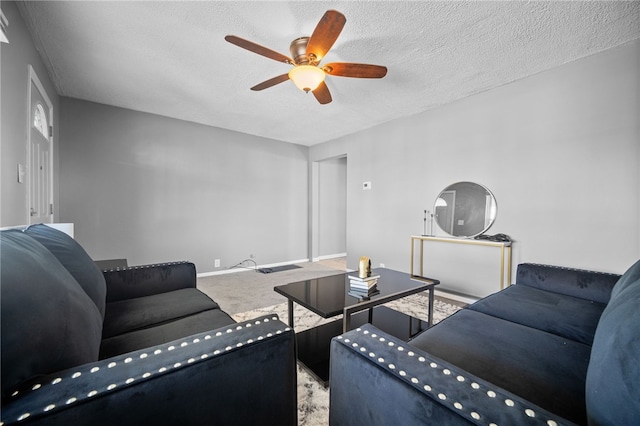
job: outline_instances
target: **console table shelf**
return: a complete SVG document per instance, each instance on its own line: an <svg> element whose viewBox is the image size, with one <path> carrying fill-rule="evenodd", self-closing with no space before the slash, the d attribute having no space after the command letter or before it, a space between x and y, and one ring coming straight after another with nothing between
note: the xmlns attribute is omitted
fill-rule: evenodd
<svg viewBox="0 0 640 426"><path fill-rule="evenodd" d="M507 279L507 285L511 285L512 253L512 242L501 242L485 240L481 240L462 238L453 238L430 236L411 236L411 254L410 275L416 277L424 277L424 243L427 242L474 245L484 247L494 247L499 249L500 263L500 289L505 289L505 274ZM416 242L419 242L419 270L416 274L414 262Z"/></svg>

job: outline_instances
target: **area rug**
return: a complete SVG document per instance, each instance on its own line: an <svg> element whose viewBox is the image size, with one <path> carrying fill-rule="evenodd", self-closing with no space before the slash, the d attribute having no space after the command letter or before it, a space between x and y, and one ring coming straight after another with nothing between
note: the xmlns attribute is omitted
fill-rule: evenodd
<svg viewBox="0 0 640 426"><path fill-rule="evenodd" d="M297 376L298 380L298 426L325 426L329 424L329 391L298 366ZM427 319L428 303L428 298L426 294L421 293L385 304L386 306L412 316L423 319ZM294 318L295 330L299 332L339 318L340 316L329 319L324 319L310 311L294 303ZM235 320L239 322L255 318L262 315L276 313L283 322L288 323L288 309L287 302L275 305L232 315ZM459 310L461 307L446 303L440 300L436 299L434 303L434 324L440 321Z"/></svg>

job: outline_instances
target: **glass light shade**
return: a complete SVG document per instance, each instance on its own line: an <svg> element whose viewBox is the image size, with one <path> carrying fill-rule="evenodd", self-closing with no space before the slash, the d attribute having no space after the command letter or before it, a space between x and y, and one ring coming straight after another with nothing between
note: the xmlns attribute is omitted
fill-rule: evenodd
<svg viewBox="0 0 640 426"><path fill-rule="evenodd" d="M289 77L299 89L306 92L315 90L323 81L325 77L325 72L316 66L306 65L301 65L293 68L288 74Z"/></svg>

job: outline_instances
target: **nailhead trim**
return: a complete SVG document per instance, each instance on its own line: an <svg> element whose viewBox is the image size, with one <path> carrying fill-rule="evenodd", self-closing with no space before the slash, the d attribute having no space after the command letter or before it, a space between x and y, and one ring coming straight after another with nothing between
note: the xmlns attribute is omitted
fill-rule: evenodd
<svg viewBox="0 0 640 426"><path fill-rule="evenodd" d="M173 262L169 262L154 264L131 266L111 268L102 269L102 272L112 272L132 270L143 269L176 265L192 263L188 261L175 261Z"/></svg>
<svg viewBox="0 0 640 426"><path fill-rule="evenodd" d="M353 332L350 332L349 337L338 336L337 339L342 341L354 348L360 348L359 351L367 354L369 359L375 360L392 374L433 395L444 404L450 406L454 409L463 413L467 417L473 420L478 421L482 420L486 424L497 426L497 424L492 422L488 422L479 411L465 411L465 407L460 402L450 400L444 392L439 392L433 388L431 384L423 383L419 377L419 374L413 375L405 369L399 368L396 364L390 363L385 363L384 357L378 357L374 351L369 349L364 345L353 340ZM468 380L460 374L453 374L451 370L447 368L440 367L436 362L430 361L427 365L431 368L438 371L444 376L449 377L459 384L465 383ZM521 412L527 417L532 418L538 418L539 414L534 410L528 407L522 406L511 399L505 397L504 402L506 407L522 410ZM385 344L386 339L371 331L358 328L353 331L361 334L360 337L373 339L382 344L388 348L392 348L396 345L393 341ZM487 389L475 382L471 382L468 386L475 391L480 391L480 395L491 399L495 399L499 397L499 390L495 391L491 389ZM415 353L411 351L406 351L401 345L394 348L401 356L414 357ZM557 426L558 424L554 419L547 419L544 423L548 426ZM423 356L418 356L418 362L427 364L427 359Z"/></svg>
<svg viewBox="0 0 640 426"><path fill-rule="evenodd" d="M552 265L533 263L524 263L520 265L527 265L543 267L563 270L575 272L586 272L615 277L619 277L619 274L604 272L595 271L583 269Z"/></svg>
<svg viewBox="0 0 640 426"><path fill-rule="evenodd" d="M156 371L146 371L138 376L123 378L122 384L112 383L102 389L94 389L86 394L70 397L66 396L63 401L52 401L39 410L20 414L15 420L22 421L39 411L44 412L49 412L65 406L71 405L86 397L91 398L102 393L106 393L118 388L125 387L137 381L147 379L153 376L175 370L194 363L198 360L204 360L213 355L217 355L223 352L229 351L287 332L292 332L291 327L281 324L283 329L277 329L275 333L270 332L255 338L250 338L244 342L239 342L234 346L228 346L223 349L211 350L202 354L197 358L190 357L183 362L177 362L161 367ZM128 366L141 362L153 355L160 355L164 350L173 351L203 342L199 337L192 340L184 340L178 346L170 345L164 349L160 348L155 350L152 355L146 352L141 354L137 358L127 357L121 360L112 361L107 364L107 370L115 371L121 366ZM81 371L74 371L67 376L57 377L48 383L36 383L25 393L39 391L49 386L53 386L67 380L77 379L83 376ZM236 332L273 321L280 321L276 315L270 317L266 317L241 324L226 330L224 334ZM96 374L101 371L100 367L91 367L88 373ZM16 391L12 393L13 398L26 392L24 391ZM215 337L210 334L206 334L203 339L207 341ZM224 335L220 332L216 332L215 338ZM0 426L5 425L0 420Z"/></svg>

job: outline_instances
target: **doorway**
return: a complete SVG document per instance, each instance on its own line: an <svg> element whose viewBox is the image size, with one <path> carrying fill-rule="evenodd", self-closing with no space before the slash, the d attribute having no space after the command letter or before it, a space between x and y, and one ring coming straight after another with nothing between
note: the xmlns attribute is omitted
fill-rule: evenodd
<svg viewBox="0 0 640 426"><path fill-rule="evenodd" d="M315 261L342 258L346 257L347 182L347 156L341 156L312 162L312 185L311 194L312 214L310 239L311 243L311 259Z"/></svg>
<svg viewBox="0 0 640 426"><path fill-rule="evenodd" d="M53 223L53 136L53 105L40 80L31 66L29 66L28 104L29 108L28 115L29 119L27 137L27 141L28 217L27 223L31 224L38 223Z"/></svg>

